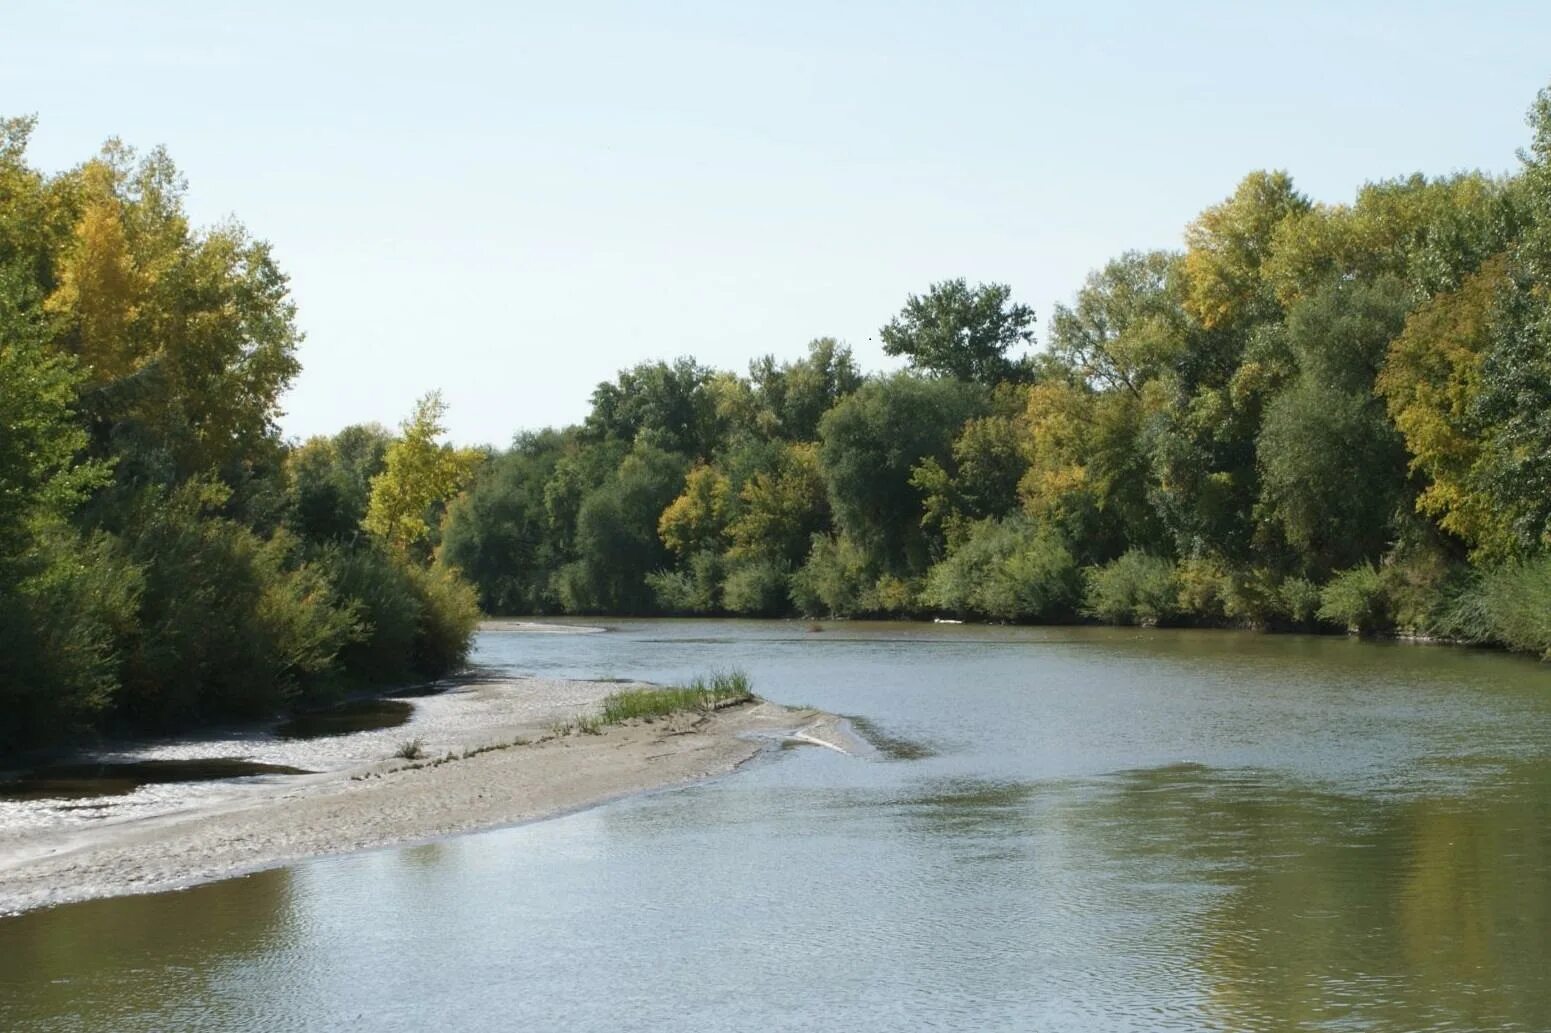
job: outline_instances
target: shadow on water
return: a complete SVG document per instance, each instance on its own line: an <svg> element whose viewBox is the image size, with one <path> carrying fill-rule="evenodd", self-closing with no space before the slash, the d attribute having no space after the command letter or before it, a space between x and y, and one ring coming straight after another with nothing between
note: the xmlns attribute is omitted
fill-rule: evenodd
<svg viewBox="0 0 1551 1033"><path fill-rule="evenodd" d="M892 760L918 760L936 756L938 751L922 742L897 736L885 730L869 718L853 715L846 715L846 720L866 741L886 757Z"/></svg>
<svg viewBox="0 0 1551 1033"><path fill-rule="evenodd" d="M413 703L398 699L368 699L345 704L325 710L300 713L282 723L274 732L278 737L286 739L311 739L398 727L406 723L413 714Z"/></svg>
<svg viewBox="0 0 1551 1033"><path fill-rule="evenodd" d="M70 799L124 795L146 785L210 781L264 775L286 775L309 774L308 770L282 765L258 763L236 758L198 758L182 760L155 760L120 763L87 763L54 765L31 770L14 779L0 781L0 800Z"/></svg>

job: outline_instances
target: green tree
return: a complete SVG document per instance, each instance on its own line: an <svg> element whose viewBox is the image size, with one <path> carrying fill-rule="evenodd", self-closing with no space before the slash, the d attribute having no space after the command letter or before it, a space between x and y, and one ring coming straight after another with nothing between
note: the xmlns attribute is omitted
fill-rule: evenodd
<svg viewBox="0 0 1551 1033"><path fill-rule="evenodd" d="M331 437L315 437L287 452L284 464L287 526L306 539L317 541L346 541L359 533L370 503L372 479L382 473L393 436L378 424L350 426Z"/></svg>
<svg viewBox="0 0 1551 1033"><path fill-rule="evenodd" d="M928 541L921 526L922 494L911 482L912 470L925 459L949 462L953 441L966 419L985 411L985 393L977 387L952 380L931 380L908 374L870 381L828 412L821 423L820 463L836 527L866 555L876 570L904 576L923 574L929 562Z"/></svg>
<svg viewBox="0 0 1551 1033"><path fill-rule="evenodd" d="M1098 389L1123 390L1139 397L1145 385L1168 371L1187 344L1186 317L1178 296L1178 255L1157 251L1147 253L1129 252L1089 276L1072 307L1057 306L1051 323L1051 350L1077 376Z"/></svg>
<svg viewBox="0 0 1551 1033"><path fill-rule="evenodd" d="M1406 488L1406 459L1401 439L1389 422L1382 402L1373 395L1376 375L1390 344L1402 328L1409 308L1409 291L1394 277L1366 283L1338 282L1300 301L1289 314L1286 337L1300 369L1296 381L1268 405L1257 443L1262 495L1257 510L1260 518L1277 528L1302 560L1325 572L1379 556L1392 536L1393 520Z"/></svg>
<svg viewBox="0 0 1551 1033"><path fill-rule="evenodd" d="M795 362L777 365L773 356L766 356L750 364L750 380L765 413L764 428L768 436L794 441L816 441L821 417L842 398L860 388L863 379L849 349L832 338L819 338L809 343L807 356Z"/></svg>
<svg viewBox="0 0 1551 1033"><path fill-rule="evenodd" d="M481 608L491 614L529 614L547 612L556 606L549 581L564 559L561 540L552 532L545 492L564 453L565 441L557 431L520 435L511 448L482 464L470 489L451 502L442 534L441 557L464 574L478 590Z"/></svg>
<svg viewBox="0 0 1551 1033"><path fill-rule="evenodd" d="M1028 306L1011 302L1011 287L1001 284L981 284L971 288L963 278L934 283L923 296L910 295L902 311L879 331L885 353L909 358L912 368L932 374L989 385L1026 376L1028 362L1008 357L1009 350L1033 344L1034 311Z"/></svg>

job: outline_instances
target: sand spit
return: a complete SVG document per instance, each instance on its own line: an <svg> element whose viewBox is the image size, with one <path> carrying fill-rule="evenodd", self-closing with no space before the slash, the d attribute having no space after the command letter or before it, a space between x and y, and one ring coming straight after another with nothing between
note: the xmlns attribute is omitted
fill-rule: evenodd
<svg viewBox="0 0 1551 1033"><path fill-rule="evenodd" d="M395 731L397 739L420 738L424 754L419 760L391 759L386 738L343 737L351 749L335 749L332 771L194 795L170 805L86 824L0 828L0 914L92 898L174 889L319 856L405 843L550 817L641 791L677 785L730 771L776 743L794 740L856 753L866 751L840 719L813 710L793 710L763 702L728 707L709 714L607 727L598 734L555 734L555 726L589 710L616 685L546 679L511 679L481 684L421 702L415 722ZM321 766L298 745L247 741L239 744L247 756L283 755L316 768ZM204 750L230 742L188 741L179 750Z"/></svg>

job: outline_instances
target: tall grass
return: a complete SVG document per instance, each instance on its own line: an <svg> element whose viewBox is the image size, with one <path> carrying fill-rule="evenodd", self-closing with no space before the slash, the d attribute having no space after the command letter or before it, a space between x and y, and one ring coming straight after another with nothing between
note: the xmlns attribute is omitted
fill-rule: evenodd
<svg viewBox="0 0 1551 1033"><path fill-rule="evenodd" d="M1455 599L1445 616L1446 632L1468 641L1503 645L1510 649L1538 654L1551 660L1551 556L1542 556L1531 560L1510 564L1480 573Z"/></svg>
<svg viewBox="0 0 1551 1033"><path fill-rule="evenodd" d="M613 693L603 700L601 719L603 724L611 725L634 719L663 717L674 713L689 712L708 713L723 704L753 700L750 678L742 671L716 672L707 677L697 677L684 686L629 690Z"/></svg>

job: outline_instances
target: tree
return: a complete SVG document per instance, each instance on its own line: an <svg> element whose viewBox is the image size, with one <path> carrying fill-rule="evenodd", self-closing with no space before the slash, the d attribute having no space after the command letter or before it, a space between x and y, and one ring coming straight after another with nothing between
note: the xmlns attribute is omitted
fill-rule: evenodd
<svg viewBox="0 0 1551 1033"><path fill-rule="evenodd" d="M551 573L564 561L560 540L552 533L544 492L562 457L566 442L558 431L520 435L511 448L482 464L470 488L450 504L442 534L441 555L447 564L461 571L477 589L483 611L494 614L527 614L547 612L556 606L550 584Z"/></svg>
<svg viewBox="0 0 1551 1033"><path fill-rule="evenodd" d="M1088 277L1073 307L1057 306L1052 321L1051 351L1076 375L1097 388L1125 390L1138 396L1144 385L1166 371L1186 345L1185 317L1176 294L1178 255L1157 251L1148 253L1128 252Z"/></svg>
<svg viewBox="0 0 1551 1033"><path fill-rule="evenodd" d="M419 400L413 413L401 426L401 434L386 450L383 471L371 479L371 495L362 527L401 554L416 548L424 549L431 533L434 510L445 505L464 485L480 458L477 453L462 451L437 441L446 430L441 422L447 408L439 392L433 391Z"/></svg>
<svg viewBox="0 0 1551 1033"><path fill-rule="evenodd" d="M902 575L924 572L929 560L927 542L920 525L922 496L911 482L911 471L928 457L942 464L950 459L953 440L966 419L985 410L984 391L953 380L930 380L904 373L871 381L827 412L821 423L820 462L835 524L879 569Z"/></svg>
<svg viewBox="0 0 1551 1033"><path fill-rule="evenodd" d="M78 357L86 378L80 400L92 426L97 453L118 453L120 481L182 480L213 469L234 486L249 475L256 456L278 449L278 399L299 368L294 352L299 339L287 279L273 262L269 245L253 238L235 221L200 232L191 231L183 207L184 182L166 152L157 149L144 157L112 140L97 157L49 185L57 207L70 228L53 257L52 290L44 301L57 343Z"/></svg>
<svg viewBox="0 0 1551 1033"><path fill-rule="evenodd" d="M574 551L576 558L555 573L555 592L566 609L572 612L650 613L654 600L646 576L669 566L670 556L658 535L658 519L684 483L687 463L682 456L642 442L627 455L610 478L584 497L576 513Z"/></svg>
<svg viewBox="0 0 1551 1033"><path fill-rule="evenodd" d="M1534 131L1530 146L1523 155L1522 192L1527 225L1510 253L1509 278L1502 290L1493 320L1492 343L1483 360L1481 392L1475 407L1475 418L1492 429L1485 442L1488 490L1496 507L1506 515L1518 552L1527 553L1551 547L1551 86L1539 92L1528 119Z"/></svg>
<svg viewBox="0 0 1551 1033"><path fill-rule="evenodd" d="M359 533L370 502L372 479L382 472L392 435L378 424L349 426L332 437L315 437L289 451L285 458L286 524L296 533L312 541L346 541Z"/></svg>
<svg viewBox="0 0 1551 1033"><path fill-rule="evenodd" d="M1294 189L1292 179L1284 172L1257 171L1244 178L1230 198L1202 213L1186 230L1187 250L1183 260L1186 289L1185 308L1191 316L1207 329L1218 329L1274 317L1278 305L1265 279L1262 266L1271 252L1273 239L1281 223L1309 211L1310 201Z"/></svg>
<svg viewBox="0 0 1551 1033"><path fill-rule="evenodd" d="M1337 282L1299 302L1289 314L1286 337L1300 369L1297 379L1268 405L1256 447L1261 480L1259 518L1277 527L1303 560L1323 573L1377 557L1391 537L1391 523L1405 490L1405 457L1400 438L1386 418L1382 402L1374 397L1375 377L1389 344L1402 328L1409 307L1408 292L1400 281L1390 276L1370 282Z"/></svg>
<svg viewBox="0 0 1551 1033"><path fill-rule="evenodd" d="M592 410L585 423L597 435L631 444L640 439L651 446L694 458L708 458L714 447L717 427L716 398L708 389L712 372L689 357L683 357L670 364L664 362L644 363L620 372L614 383L601 383L592 395Z"/></svg>
<svg viewBox="0 0 1551 1033"><path fill-rule="evenodd" d="M720 551L729 518L732 490L726 475L713 467L699 465L687 474L683 493L663 510L658 522L658 532L664 545L681 557L700 551Z"/></svg>
<svg viewBox="0 0 1551 1033"><path fill-rule="evenodd" d="M735 560L763 559L786 567L801 563L813 535L827 529L828 510L818 445L814 443L793 443L783 449L774 469L758 472L745 482L739 496L740 510L727 530L733 545L728 554Z"/></svg>
<svg viewBox="0 0 1551 1033"><path fill-rule="evenodd" d="M1489 262L1457 290L1438 295L1416 309L1391 344L1375 385L1411 456L1409 468L1427 479L1415 503L1417 511L1437 518L1439 527L1466 542L1480 559L1504 559L1513 553L1515 545L1506 511L1499 507L1489 489L1490 465L1485 445L1491 431L1479 420L1484 358L1492 342L1492 320L1500 292L1506 284L1506 260L1500 257Z"/></svg>
<svg viewBox="0 0 1551 1033"><path fill-rule="evenodd" d="M769 436L795 441L816 440L821 417L840 400L860 387L862 378L849 349L832 338L819 338L809 343L807 356L795 362L777 365L773 356L766 356L750 364L750 378L766 414L766 431Z"/></svg>
<svg viewBox="0 0 1551 1033"><path fill-rule="evenodd" d="M1026 376L1028 362L1008 358L1009 349L1033 344L1033 308L1010 302L1011 288L1002 284L981 284L971 288L963 278L934 283L923 296L910 295L901 313L879 331L886 354L907 356L914 369L950 378L989 385Z"/></svg>

